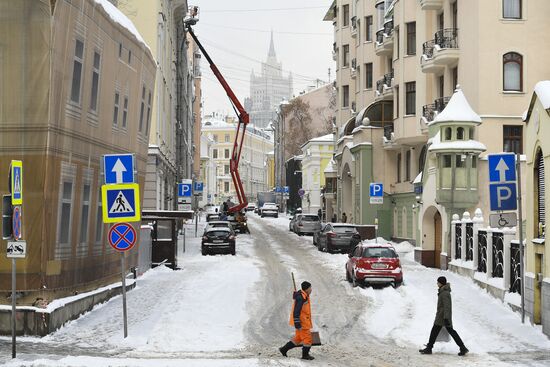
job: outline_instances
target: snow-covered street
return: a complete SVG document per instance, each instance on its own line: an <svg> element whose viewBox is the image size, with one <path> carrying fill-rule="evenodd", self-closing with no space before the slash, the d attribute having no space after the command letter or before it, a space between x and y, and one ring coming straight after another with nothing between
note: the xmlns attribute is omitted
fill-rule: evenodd
<svg viewBox="0 0 550 367"><path fill-rule="evenodd" d="M172 271L163 267L153 269L137 280L137 287L128 293L129 338L122 338L121 297L116 297L54 333L44 338L18 337L18 359L10 360L11 338L0 338L0 362L7 366L240 366L501 366L550 366L550 342L538 328L521 324L520 315L484 292L469 279L456 274L423 267L412 261L412 246L404 244L397 245L404 267L404 286L397 288L354 288L346 281L344 269L347 255L321 253L313 246L311 237L300 237L288 231L287 217L261 219L250 213L249 221L252 234L237 236L237 255L200 256L200 238L188 238L185 253L180 256L181 271ZM297 283L307 279L313 284L312 305L314 323L325 345L313 348L314 361L301 361L297 350L289 351L289 358L282 357L276 349L287 341L293 331L288 324L292 290L291 271L295 274ZM457 356L458 349L453 342L435 344L433 355L419 355L418 350L427 340L434 317L437 297L436 277L444 274L452 286L454 326L471 352L465 357Z"/></svg>

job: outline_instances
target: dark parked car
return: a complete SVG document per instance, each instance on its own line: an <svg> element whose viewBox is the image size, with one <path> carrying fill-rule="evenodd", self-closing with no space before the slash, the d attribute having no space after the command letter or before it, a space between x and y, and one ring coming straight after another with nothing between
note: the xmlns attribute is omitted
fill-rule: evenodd
<svg viewBox="0 0 550 367"><path fill-rule="evenodd" d="M205 232L210 229L213 228L227 228L234 231L234 228L231 222L226 220L226 221L217 220L213 220L209 222L208 223L205 229Z"/></svg>
<svg viewBox="0 0 550 367"><path fill-rule="evenodd" d="M388 284L392 283L396 286L402 285L403 279L403 274L398 254L390 244L375 244L371 243L359 245L349 255L349 259L346 264L346 279L355 286L359 284Z"/></svg>
<svg viewBox="0 0 550 367"><path fill-rule="evenodd" d="M232 229L221 227L211 227L206 229L202 238L201 249L202 256L203 255L219 253L227 253L232 255L236 255L235 240L235 234Z"/></svg>
<svg viewBox="0 0 550 367"><path fill-rule="evenodd" d="M349 253L357 244L361 242L361 237L354 225L342 223L328 223L321 229L323 230L314 233L313 242L316 247L321 251L334 252L342 252Z"/></svg>

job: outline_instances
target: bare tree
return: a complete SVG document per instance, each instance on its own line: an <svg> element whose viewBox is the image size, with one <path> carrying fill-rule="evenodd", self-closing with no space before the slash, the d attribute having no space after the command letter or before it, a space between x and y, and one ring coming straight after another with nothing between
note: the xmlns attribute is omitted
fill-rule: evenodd
<svg viewBox="0 0 550 367"><path fill-rule="evenodd" d="M317 108L315 112L321 118L322 124L320 135L331 134L333 131L334 119L336 107L336 93L334 88L327 88L326 91L328 103L326 106L322 106Z"/></svg>
<svg viewBox="0 0 550 367"><path fill-rule="evenodd" d="M292 156L301 154L301 146L306 142L314 137L311 125L312 119L310 112L310 104L299 98L295 98L284 108L283 112L285 119L285 159Z"/></svg>

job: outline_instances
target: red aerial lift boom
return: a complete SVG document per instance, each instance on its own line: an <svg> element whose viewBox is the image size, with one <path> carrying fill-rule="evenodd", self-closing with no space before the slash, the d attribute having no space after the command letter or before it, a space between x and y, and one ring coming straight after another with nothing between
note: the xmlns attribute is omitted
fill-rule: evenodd
<svg viewBox="0 0 550 367"><path fill-rule="evenodd" d="M226 92L237 114L238 119L238 123L232 154L230 160L230 171L237 195L238 204L229 208L229 212L233 213L239 211L247 206L248 202L241 181L238 168L242 149L247 126L249 122L249 115L239 101L219 70L210 57L192 30L190 23L187 23L187 30L207 60L212 71Z"/></svg>

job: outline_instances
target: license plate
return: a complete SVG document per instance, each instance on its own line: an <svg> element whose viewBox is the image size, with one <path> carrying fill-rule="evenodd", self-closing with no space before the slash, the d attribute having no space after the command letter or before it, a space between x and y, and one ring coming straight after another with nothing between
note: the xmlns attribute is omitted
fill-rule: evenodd
<svg viewBox="0 0 550 367"><path fill-rule="evenodd" d="M225 241L221 240L213 240L213 243L222 243Z"/></svg>
<svg viewBox="0 0 550 367"><path fill-rule="evenodd" d="M376 264L372 264L372 268L375 269L385 269L389 266L387 264L375 263Z"/></svg>

